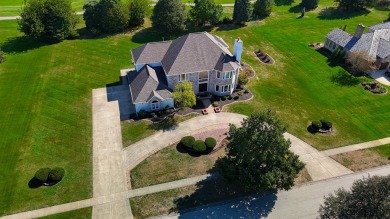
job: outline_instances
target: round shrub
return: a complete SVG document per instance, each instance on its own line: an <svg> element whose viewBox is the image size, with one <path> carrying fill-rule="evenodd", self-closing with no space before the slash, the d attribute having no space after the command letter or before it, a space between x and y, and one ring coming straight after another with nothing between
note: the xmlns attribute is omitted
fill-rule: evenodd
<svg viewBox="0 0 390 219"><path fill-rule="evenodd" d="M234 100L238 100L240 96L234 96L233 98Z"/></svg>
<svg viewBox="0 0 390 219"><path fill-rule="evenodd" d="M193 149L199 152L201 152L206 151L206 147L205 142L204 142L201 140L196 140L193 145Z"/></svg>
<svg viewBox="0 0 390 219"><path fill-rule="evenodd" d="M44 183L46 183L48 179L48 176L51 170L50 168L42 168L40 169L35 173L34 178L36 179L43 184Z"/></svg>
<svg viewBox="0 0 390 219"><path fill-rule="evenodd" d="M228 100L232 100L233 98L230 94L228 97Z"/></svg>
<svg viewBox="0 0 390 219"><path fill-rule="evenodd" d="M194 144L195 140L196 139L192 136L186 136L182 138L180 142L182 146L186 147L187 148L192 148Z"/></svg>
<svg viewBox="0 0 390 219"><path fill-rule="evenodd" d="M63 178L65 174L65 170L63 168L55 167L57 168L53 168L50 172L48 176L48 179L51 181L61 181Z"/></svg>
<svg viewBox="0 0 390 219"><path fill-rule="evenodd" d="M219 102L215 101L212 103L213 108L214 107L218 107L219 106Z"/></svg>
<svg viewBox="0 0 390 219"><path fill-rule="evenodd" d="M245 94L249 93L249 90L245 89L244 92Z"/></svg>
<svg viewBox="0 0 390 219"><path fill-rule="evenodd" d="M227 100L226 99L226 96L222 96L221 99L223 101Z"/></svg>
<svg viewBox="0 0 390 219"><path fill-rule="evenodd" d="M213 149L217 144L217 143L216 139L212 138L213 137L209 137L205 139L205 144L208 149Z"/></svg>
<svg viewBox="0 0 390 219"><path fill-rule="evenodd" d="M313 130L318 131L321 127L322 125L320 121L312 121L312 122L311 126Z"/></svg>
<svg viewBox="0 0 390 219"><path fill-rule="evenodd" d="M326 120L320 120L321 124L322 124L321 128L327 130L331 129L332 127L332 123Z"/></svg>

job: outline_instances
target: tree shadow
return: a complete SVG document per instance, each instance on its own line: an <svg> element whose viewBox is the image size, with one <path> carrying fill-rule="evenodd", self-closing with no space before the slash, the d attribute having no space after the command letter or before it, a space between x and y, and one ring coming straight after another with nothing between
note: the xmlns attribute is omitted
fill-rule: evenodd
<svg viewBox="0 0 390 219"><path fill-rule="evenodd" d="M276 0L274 1L276 6L290 5L296 1L293 0Z"/></svg>
<svg viewBox="0 0 390 219"><path fill-rule="evenodd" d="M42 183L34 177L33 177L28 183L29 188L34 189L38 188L42 186Z"/></svg>
<svg viewBox="0 0 390 219"><path fill-rule="evenodd" d="M303 8L302 8L300 4L296 5L290 8L289 9L288 11L292 13L301 13Z"/></svg>
<svg viewBox="0 0 390 219"><path fill-rule="evenodd" d="M51 45L50 43L44 43L30 37L26 36L18 36L20 37L15 37L7 39L8 40L1 44L1 49L6 53L10 53L8 54L15 53L21 53L36 49L42 47L42 46Z"/></svg>
<svg viewBox="0 0 390 219"><path fill-rule="evenodd" d="M307 131L312 134L314 135L318 132L316 131L312 128L311 124L307 127Z"/></svg>
<svg viewBox="0 0 390 219"><path fill-rule="evenodd" d="M176 149L179 153L191 155L189 156L194 157L199 157L203 155L199 153L195 153L185 149L184 146L182 146L179 142L176 146Z"/></svg>
<svg viewBox="0 0 390 219"><path fill-rule="evenodd" d="M349 12L343 11L338 8L334 7L329 7L324 9L319 12L318 18L322 20L326 20L343 19L349 19L355 17L365 15L363 16L367 16L370 12L370 11L366 9L357 11Z"/></svg>
<svg viewBox="0 0 390 219"><path fill-rule="evenodd" d="M221 24L221 26L220 24L216 30L217 31L226 31L238 29L244 26L233 24ZM256 20L261 20L265 18L259 18Z"/></svg>
<svg viewBox="0 0 390 219"><path fill-rule="evenodd" d="M161 121L157 122L154 123L149 126L152 129L156 130L171 131L176 129L178 125L177 119L176 119L174 114L171 114L162 119Z"/></svg>
<svg viewBox="0 0 390 219"><path fill-rule="evenodd" d="M341 86L346 86L348 87L357 85L361 83L362 81L361 79L354 76L350 74L346 71L344 70L340 70L339 72L331 76L331 80L332 82Z"/></svg>
<svg viewBox="0 0 390 219"><path fill-rule="evenodd" d="M277 190L268 191L260 194L246 192L237 184L226 184L217 174L213 174L206 179L197 183L197 188L195 192L187 196L182 197L175 200L174 201L176 207L171 209L170 212L179 212L180 214L179 218L262 218L267 216L272 210L277 199Z"/></svg>

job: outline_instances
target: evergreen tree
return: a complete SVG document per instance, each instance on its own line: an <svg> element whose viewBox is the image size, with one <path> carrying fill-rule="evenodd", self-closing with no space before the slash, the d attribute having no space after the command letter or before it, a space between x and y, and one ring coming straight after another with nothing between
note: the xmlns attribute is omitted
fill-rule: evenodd
<svg viewBox="0 0 390 219"><path fill-rule="evenodd" d="M294 180L299 172L305 165L298 160L298 156L291 152L289 149L291 142L285 139L283 134L286 130L286 128L273 111L266 111L266 112L254 113L242 122L242 127L238 128L233 125L230 126L228 142L226 147L227 155L217 160L216 167L219 174L229 182L237 182L241 184L246 191L263 191L269 189L282 189L289 190L294 184Z"/></svg>
<svg viewBox="0 0 390 219"><path fill-rule="evenodd" d="M271 14L272 10L272 6L274 2L273 0L257 0L254 5L253 14L254 16L261 17L267 17Z"/></svg>
<svg viewBox="0 0 390 219"><path fill-rule="evenodd" d="M21 18L18 22L20 31L31 37L36 38L42 41L51 42L58 42L63 40L76 34L75 30L78 19L72 10L70 1L64 0L58 0L54 1L48 0L31 0L26 2L26 4L23 8L21 14Z"/></svg>
<svg viewBox="0 0 390 219"><path fill-rule="evenodd" d="M237 24L241 25L245 24L245 22L249 21L251 16L251 5L249 0L235 0L233 15L233 22Z"/></svg>
<svg viewBox="0 0 390 219"><path fill-rule="evenodd" d="M319 0L302 0L301 5L301 6L306 8L308 10L312 10L317 8L318 6Z"/></svg>
<svg viewBox="0 0 390 219"><path fill-rule="evenodd" d="M362 10L366 8L372 7L375 5L376 1L377 0L334 0L337 4L338 2L339 7L346 11L355 11Z"/></svg>
<svg viewBox="0 0 390 219"><path fill-rule="evenodd" d="M190 15L193 21L202 26L206 25L207 23L214 24L218 22L220 20L223 10L222 6L218 4L215 4L213 0L195 0L195 6L191 8Z"/></svg>
<svg viewBox="0 0 390 219"><path fill-rule="evenodd" d="M132 27L140 26L144 24L144 18L146 15L147 11L149 7L149 1L147 0L131 0L129 6L129 14L130 12L129 19L129 26L134 26Z"/></svg>
<svg viewBox="0 0 390 219"><path fill-rule="evenodd" d="M185 9L185 5L179 0L159 0L156 4L153 10L153 13L151 18L152 22L152 27L158 31L162 33L166 33L170 34L185 30L185 25L187 18L187 13Z"/></svg>

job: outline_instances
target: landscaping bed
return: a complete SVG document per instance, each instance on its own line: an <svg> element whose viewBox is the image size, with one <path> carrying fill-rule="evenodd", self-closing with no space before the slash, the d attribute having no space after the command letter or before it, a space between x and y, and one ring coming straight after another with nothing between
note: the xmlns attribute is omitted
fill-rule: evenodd
<svg viewBox="0 0 390 219"><path fill-rule="evenodd" d="M259 60L263 63L266 64L274 64L275 62L273 58L271 56L264 52L260 50L256 51L254 51L254 53L258 59Z"/></svg>
<svg viewBox="0 0 390 219"><path fill-rule="evenodd" d="M383 165L390 164L390 144L385 145L367 149L349 152L335 155L330 157L340 163L344 166L354 171L359 171Z"/></svg>
<svg viewBox="0 0 390 219"><path fill-rule="evenodd" d="M378 94L387 94L387 89L382 86L379 82L374 81L372 82L365 82L361 83L362 87L366 90L370 91L371 93Z"/></svg>

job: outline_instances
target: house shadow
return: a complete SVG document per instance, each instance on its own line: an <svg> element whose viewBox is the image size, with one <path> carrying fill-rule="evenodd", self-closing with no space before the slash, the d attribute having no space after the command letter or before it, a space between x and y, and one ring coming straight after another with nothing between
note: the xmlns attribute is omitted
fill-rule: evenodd
<svg viewBox="0 0 390 219"><path fill-rule="evenodd" d="M367 16L370 12L369 10L365 9L357 11L348 12L340 10L339 8L333 7L329 7L320 11L318 15L318 18L322 20L334 20L339 19L343 20L344 19L349 19L355 17L364 15Z"/></svg>
<svg viewBox="0 0 390 219"><path fill-rule="evenodd" d="M1 49L6 53L12 54L13 53L21 53L36 49L41 47L44 46L54 44L52 43L44 43L37 40L33 38L26 36L21 36L17 37L9 38L8 40L1 44Z"/></svg>
<svg viewBox="0 0 390 219"><path fill-rule="evenodd" d="M179 213L179 218L191 219L194 218L262 218L267 216L272 211L277 199L277 190L268 191L263 193L249 193L244 191L240 185L236 184L227 184L215 173L211 172L210 176L204 180L197 183L196 185L197 189L191 194L174 200L175 208L170 209L171 214L174 212Z"/></svg>
<svg viewBox="0 0 390 219"><path fill-rule="evenodd" d="M331 76L331 81L336 84L340 86L345 86L349 87L357 85L361 83L362 81L361 79L357 77L352 75L346 71L344 70L339 70L338 73L335 74Z"/></svg>
<svg viewBox="0 0 390 219"><path fill-rule="evenodd" d="M275 0L274 2L276 6L290 5L296 1L292 0Z"/></svg>
<svg viewBox="0 0 390 219"><path fill-rule="evenodd" d="M130 119L131 115L136 113L135 112L135 107L132 101L129 85L127 78L127 76L120 76L118 81L113 83L107 84L106 83L107 101L111 102L112 101L118 101L121 121Z"/></svg>

